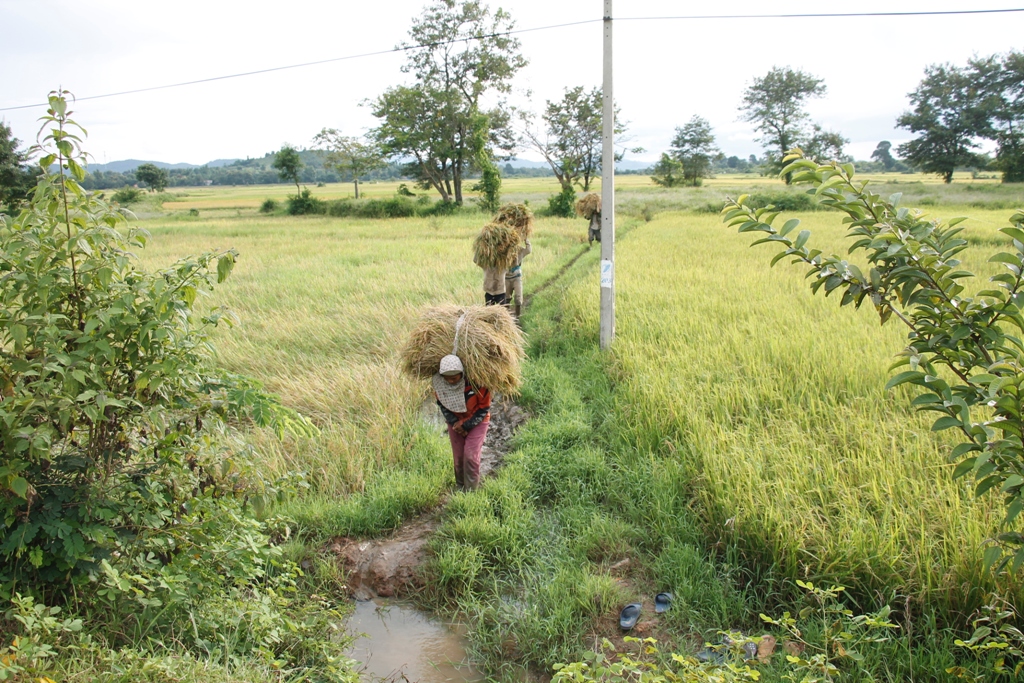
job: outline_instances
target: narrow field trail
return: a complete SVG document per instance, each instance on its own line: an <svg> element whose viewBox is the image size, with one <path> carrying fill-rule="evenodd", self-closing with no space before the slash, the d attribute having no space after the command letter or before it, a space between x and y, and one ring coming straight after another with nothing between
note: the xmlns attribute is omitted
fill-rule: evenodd
<svg viewBox="0 0 1024 683"><path fill-rule="evenodd" d="M408 520L386 537L371 539L339 537L330 544L329 549L345 567L347 574L347 585L350 596L361 601L371 600L376 597L396 597L417 588L418 568L427 560L426 547L430 538L438 526L447 500L446 495L437 508ZM501 466L513 435L528 419L530 415L513 401L499 396L492 406L490 425L481 454L481 479L494 476ZM558 271L525 296L524 302L528 307L533 298L561 279L591 248L580 248ZM444 432L444 424L433 400L428 399L420 409L421 418Z"/></svg>
<svg viewBox="0 0 1024 683"><path fill-rule="evenodd" d="M328 548L346 568L348 591L353 598L360 601L371 600L376 597L394 597L418 588L418 569L426 559L426 547L430 537L438 526L447 500L445 495L439 507L409 520L386 537L375 539L358 539L343 537L334 540ZM530 416L512 400L500 397L492 404L490 425L481 454L481 478L494 476L501 467L513 435ZM445 429L434 401L425 401L420 415L440 430Z"/></svg>

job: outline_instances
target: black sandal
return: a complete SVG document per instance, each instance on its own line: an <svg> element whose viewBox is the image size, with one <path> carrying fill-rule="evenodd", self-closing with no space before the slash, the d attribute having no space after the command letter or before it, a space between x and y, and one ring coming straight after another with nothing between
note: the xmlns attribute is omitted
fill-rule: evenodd
<svg viewBox="0 0 1024 683"><path fill-rule="evenodd" d="M625 606L620 613L619 625L622 630L627 631L633 628L636 624L640 615L642 603L630 603Z"/></svg>

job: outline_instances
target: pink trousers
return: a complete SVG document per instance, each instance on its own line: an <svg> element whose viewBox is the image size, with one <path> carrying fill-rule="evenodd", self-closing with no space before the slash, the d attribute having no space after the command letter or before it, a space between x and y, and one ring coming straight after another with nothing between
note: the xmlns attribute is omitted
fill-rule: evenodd
<svg viewBox="0 0 1024 683"><path fill-rule="evenodd" d="M454 431L452 427L448 426L448 433L452 447L456 484L463 489L474 489L479 485L480 477L480 463L481 451L490 422L483 422L475 427L464 437Z"/></svg>

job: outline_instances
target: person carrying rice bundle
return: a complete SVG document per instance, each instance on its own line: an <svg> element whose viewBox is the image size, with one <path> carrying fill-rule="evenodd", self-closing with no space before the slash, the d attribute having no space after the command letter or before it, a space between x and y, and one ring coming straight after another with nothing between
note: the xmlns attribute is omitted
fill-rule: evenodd
<svg viewBox="0 0 1024 683"><path fill-rule="evenodd" d="M474 242L474 262L484 270L484 279L485 305L504 305L506 301L505 275L507 271L516 261L520 239L517 231L510 226L495 222L485 225Z"/></svg>
<svg viewBox="0 0 1024 683"><path fill-rule="evenodd" d="M513 266L507 270L504 277L505 291L505 300L506 306L513 306L513 314L517 320L521 317L523 302L523 287L522 262L524 258L532 252L532 246L528 238L518 250L516 261Z"/></svg>
<svg viewBox="0 0 1024 683"><path fill-rule="evenodd" d="M480 482L480 460L482 447L489 427L491 395L487 388L474 386L465 376L462 363L458 356L449 354L440 361L438 373L434 376L432 383L437 403L446 422L448 434L453 454L453 461L456 485L463 490L472 490L478 487Z"/></svg>
<svg viewBox="0 0 1024 683"><path fill-rule="evenodd" d="M593 241L601 242L601 197L595 193L591 193L586 195L578 201L575 208L578 215L589 220L588 233L588 246L592 245Z"/></svg>
<svg viewBox="0 0 1024 683"><path fill-rule="evenodd" d="M444 305L426 309L404 345L401 354L403 371L414 378L431 381L434 396L445 420L452 451L456 484L465 490L479 485L480 452L488 429L492 394L517 395L521 384L521 364L525 357L523 334L505 307Z"/></svg>
<svg viewBox="0 0 1024 683"><path fill-rule="evenodd" d="M521 243L518 247L515 261L505 273L504 281L505 305L511 307L517 320L521 314L523 303L523 281L522 260L533 251L530 238L533 228L533 215L529 207L524 204L509 204L501 206L495 218L495 222L510 226L518 233Z"/></svg>

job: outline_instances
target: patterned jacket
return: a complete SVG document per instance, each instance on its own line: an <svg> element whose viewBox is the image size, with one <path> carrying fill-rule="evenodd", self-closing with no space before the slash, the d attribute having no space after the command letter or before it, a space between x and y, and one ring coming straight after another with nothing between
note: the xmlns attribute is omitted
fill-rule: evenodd
<svg viewBox="0 0 1024 683"><path fill-rule="evenodd" d="M449 410L442 405L438 399L437 403L448 425L454 427L460 427L467 432L484 422L489 422L490 415L491 395L487 388L475 388L466 380L464 389L467 411L463 413L456 413Z"/></svg>

